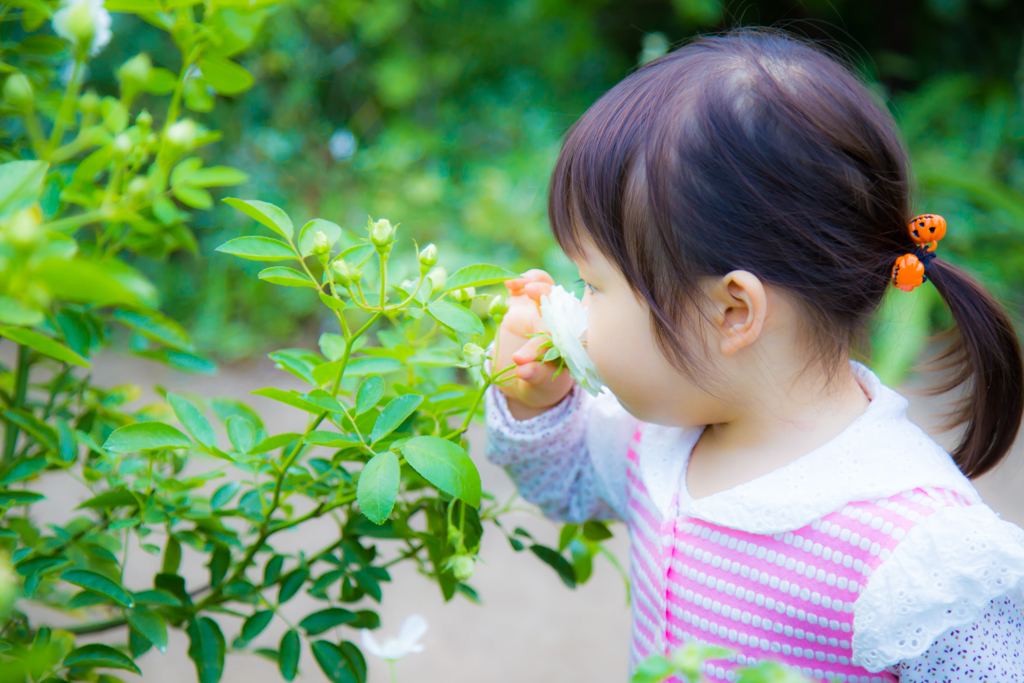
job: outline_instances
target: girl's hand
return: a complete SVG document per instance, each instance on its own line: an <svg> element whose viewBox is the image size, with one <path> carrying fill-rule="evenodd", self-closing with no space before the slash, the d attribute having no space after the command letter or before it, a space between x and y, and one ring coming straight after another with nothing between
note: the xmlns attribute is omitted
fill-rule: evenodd
<svg viewBox="0 0 1024 683"><path fill-rule="evenodd" d="M545 340L529 335L547 331L541 318L539 306L540 298L550 292L554 281L545 271L533 269L525 273L523 277L506 281L510 294L509 309L504 317L499 330L498 356L495 360L495 368L502 368L516 364L515 375L511 380L499 385L499 389L506 395L511 415L519 421L537 416L559 403L575 385L567 370L554 377L558 365L551 362L539 362L537 349Z"/></svg>

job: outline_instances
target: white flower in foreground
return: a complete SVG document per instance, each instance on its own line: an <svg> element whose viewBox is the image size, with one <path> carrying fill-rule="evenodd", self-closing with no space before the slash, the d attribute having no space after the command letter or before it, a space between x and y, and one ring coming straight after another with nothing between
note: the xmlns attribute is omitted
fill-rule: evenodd
<svg viewBox="0 0 1024 683"><path fill-rule="evenodd" d="M81 53L87 52L94 57L109 43L112 36L111 29L111 16L104 6L104 0L69 0L65 6L54 14L52 22L55 33L75 45Z"/></svg>
<svg viewBox="0 0 1024 683"><path fill-rule="evenodd" d="M587 311L573 293L568 292L562 286L554 286L549 295L542 296L540 306L541 316L553 344L564 361L570 373L578 384L594 396L598 395L603 385L595 367L588 355L584 344L588 324Z"/></svg>
<svg viewBox="0 0 1024 683"><path fill-rule="evenodd" d="M428 631L428 624L424 617L414 614L406 618L399 630L397 638L388 638L382 645L367 629L363 629L361 636L363 649L376 657L392 662L402 658L407 654L421 652L425 647L417 641Z"/></svg>

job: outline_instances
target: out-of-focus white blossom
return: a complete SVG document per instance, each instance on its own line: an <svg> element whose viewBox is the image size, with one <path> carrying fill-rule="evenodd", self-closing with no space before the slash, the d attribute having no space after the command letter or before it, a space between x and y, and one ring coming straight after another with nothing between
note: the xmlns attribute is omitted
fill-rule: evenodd
<svg viewBox="0 0 1024 683"><path fill-rule="evenodd" d="M549 295L542 295L540 307L541 316L553 346L559 353L570 373L578 384L594 396L600 393L603 383L584 346L588 323L587 311L573 293L566 291L562 286L554 286Z"/></svg>
<svg viewBox="0 0 1024 683"><path fill-rule="evenodd" d="M81 53L87 52L92 56L97 55L109 42L112 36L111 29L111 16L104 6L104 0L70 0L53 15L52 23L55 33L75 45Z"/></svg>
<svg viewBox="0 0 1024 683"><path fill-rule="evenodd" d="M402 625L396 638L389 638L380 644L373 635L367 629L363 629L361 636L363 649L378 658L390 661L395 661L411 653L421 652L425 647L418 642L428 630L428 624L425 618L417 614L413 614L406 618Z"/></svg>
<svg viewBox="0 0 1024 683"><path fill-rule="evenodd" d="M335 161L345 161L351 158L354 154L358 145L357 141L353 133L347 129L341 128L334 132L329 141L329 150L332 157Z"/></svg>

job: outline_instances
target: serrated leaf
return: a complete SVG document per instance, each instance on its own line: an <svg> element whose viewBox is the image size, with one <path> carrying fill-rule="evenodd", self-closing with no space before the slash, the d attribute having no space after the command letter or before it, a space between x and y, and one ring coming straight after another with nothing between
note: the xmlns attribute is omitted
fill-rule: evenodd
<svg viewBox="0 0 1024 683"><path fill-rule="evenodd" d="M248 260L265 261L293 260L299 258L290 245L280 240L261 236L247 236L230 240L217 247L216 251L240 257Z"/></svg>
<svg viewBox="0 0 1024 683"><path fill-rule="evenodd" d="M475 287L501 283L509 279L520 278L519 274L497 266L488 264L478 264L461 268L450 275L445 282L445 292L456 290L471 286Z"/></svg>
<svg viewBox="0 0 1024 683"><path fill-rule="evenodd" d="M423 401L423 396L416 394L407 394L391 400L379 414L370 435L369 440L372 445L392 432L414 412Z"/></svg>
<svg viewBox="0 0 1024 683"><path fill-rule="evenodd" d="M262 396L300 409L314 414L318 414L325 411L322 407L308 400L296 392L291 392L273 387L262 388L251 392L252 394Z"/></svg>
<svg viewBox="0 0 1024 683"><path fill-rule="evenodd" d="M186 185L182 185L172 188L172 193L177 199L190 208L205 210L212 208L213 204L213 199L209 192L203 189Z"/></svg>
<svg viewBox="0 0 1024 683"><path fill-rule="evenodd" d="M124 506L139 506L138 501L132 493L122 486L105 492L87 500L79 505L78 508L97 509L106 509Z"/></svg>
<svg viewBox="0 0 1024 683"><path fill-rule="evenodd" d="M114 312L114 318L123 324L152 340L178 350L189 352L195 351L186 331L175 321L155 311L145 311L119 310Z"/></svg>
<svg viewBox="0 0 1024 683"><path fill-rule="evenodd" d="M111 434L103 445L104 449L114 453L124 453L165 448L187 448L192 446L191 440L179 430L169 425L159 422L141 422L120 427Z"/></svg>
<svg viewBox="0 0 1024 683"><path fill-rule="evenodd" d="M342 234L342 230L336 223L319 218L315 218L304 225L300 230L298 241L299 252L304 256L309 256L312 252L313 240L317 232L323 232L327 238L329 243L332 247L340 238Z"/></svg>
<svg viewBox="0 0 1024 683"><path fill-rule="evenodd" d="M355 410L356 415L360 415L366 412L375 406L383 396L384 390L384 382L380 376L369 376L360 385L357 392Z"/></svg>
<svg viewBox="0 0 1024 683"><path fill-rule="evenodd" d="M90 668L114 668L128 670L141 676L141 671L129 657L111 646L100 644L89 644L72 650L63 659L63 666L67 667Z"/></svg>
<svg viewBox="0 0 1024 683"><path fill-rule="evenodd" d="M48 463L44 457L19 460L11 469L0 482L0 485L7 485L33 477L44 469Z"/></svg>
<svg viewBox="0 0 1024 683"><path fill-rule="evenodd" d="M196 406L184 398L175 394L167 393L166 399L180 422L186 429L199 443L208 448L217 448L216 436L209 421Z"/></svg>
<svg viewBox="0 0 1024 683"><path fill-rule="evenodd" d="M223 507L236 495L242 485L238 482L229 482L216 490L211 498L210 505L211 509L217 510Z"/></svg>
<svg viewBox="0 0 1024 683"><path fill-rule="evenodd" d="M397 456L392 451L376 454L366 465L360 474L357 486L357 498L360 508L368 519L379 525L386 521L394 506L400 482L400 468Z"/></svg>
<svg viewBox="0 0 1024 683"><path fill-rule="evenodd" d="M299 623L299 627L305 630L308 636L315 636L337 626L355 621L358 617L355 613L343 608L330 608L308 615Z"/></svg>
<svg viewBox="0 0 1024 683"><path fill-rule="evenodd" d="M265 438L250 450L250 454L255 455L265 453L292 443L302 436L296 433L284 433Z"/></svg>
<svg viewBox="0 0 1024 683"><path fill-rule="evenodd" d="M125 607L132 607L134 603L132 596L115 581L105 576L90 570L80 569L73 569L62 574L60 578L64 581L106 596Z"/></svg>
<svg viewBox="0 0 1024 683"><path fill-rule="evenodd" d="M87 368L91 367L89 362L66 346L46 336L24 328L0 326L0 336L33 349L45 355L58 360Z"/></svg>
<svg viewBox="0 0 1024 683"><path fill-rule="evenodd" d="M337 361L344 355L345 343L345 338L341 335L330 333L323 333L318 340L318 345L326 358L330 361Z"/></svg>
<svg viewBox="0 0 1024 683"><path fill-rule="evenodd" d="M253 76L244 68L231 60L222 57L210 56L199 60L197 64L202 72L204 80L221 94L230 95L235 95L251 88L254 82Z"/></svg>
<svg viewBox="0 0 1024 683"><path fill-rule="evenodd" d="M275 205L256 200L245 200L234 198L224 198L224 202L237 209L279 234L290 242L294 233L294 228L292 222L285 212Z"/></svg>
<svg viewBox="0 0 1024 683"><path fill-rule="evenodd" d="M319 290L319 286L311 281L306 275L295 269L283 266L276 266L262 270L258 275L258 279L283 286L311 288Z"/></svg>
<svg viewBox="0 0 1024 683"><path fill-rule="evenodd" d="M309 574L308 570L304 569L296 569L284 577L281 582L278 597L278 604L283 604L296 594L308 578Z"/></svg>
<svg viewBox="0 0 1024 683"><path fill-rule="evenodd" d="M440 490L462 500L476 509L480 504L481 488L479 472L472 461L461 447L445 439L431 436L414 437L403 443L400 449L410 465L428 481Z"/></svg>
<svg viewBox="0 0 1024 683"><path fill-rule="evenodd" d="M327 678L333 683L360 683L336 644L323 640L312 642L311 649L315 659Z"/></svg>
<svg viewBox="0 0 1024 683"><path fill-rule="evenodd" d="M237 416L232 416L227 419L225 424L227 433L230 441L237 453L245 455L249 453L255 442L255 431L251 423L243 417Z"/></svg>
<svg viewBox="0 0 1024 683"><path fill-rule="evenodd" d="M444 300L436 300L427 305L426 310L437 321L459 332L470 335L477 334L483 334L484 328L480 318L470 310L461 305Z"/></svg>
<svg viewBox="0 0 1024 683"><path fill-rule="evenodd" d="M370 375L383 375L400 371L404 368L402 362L396 359L383 357L374 357L370 356L357 358L350 361L345 370L345 377L358 377Z"/></svg>

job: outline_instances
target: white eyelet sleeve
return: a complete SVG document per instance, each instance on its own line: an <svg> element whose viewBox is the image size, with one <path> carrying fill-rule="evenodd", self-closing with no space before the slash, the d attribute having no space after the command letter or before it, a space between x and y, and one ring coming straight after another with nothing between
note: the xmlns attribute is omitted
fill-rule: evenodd
<svg viewBox="0 0 1024 683"><path fill-rule="evenodd" d="M958 681L974 681L988 683L1024 683L1024 616L1019 605L1007 596L988 603L979 619L970 624L947 630L919 657L901 662L894 670L902 683L952 683Z"/></svg>
<svg viewBox="0 0 1024 683"><path fill-rule="evenodd" d="M504 467L526 500L538 505L546 516L557 521L580 522L592 519L605 520L626 519L626 501L625 472L629 442L640 423L621 407L615 397L606 391L596 398L577 387L559 404L541 415L521 422L512 417L503 394L494 386L486 392L486 416L488 435L487 456L490 461Z"/></svg>

